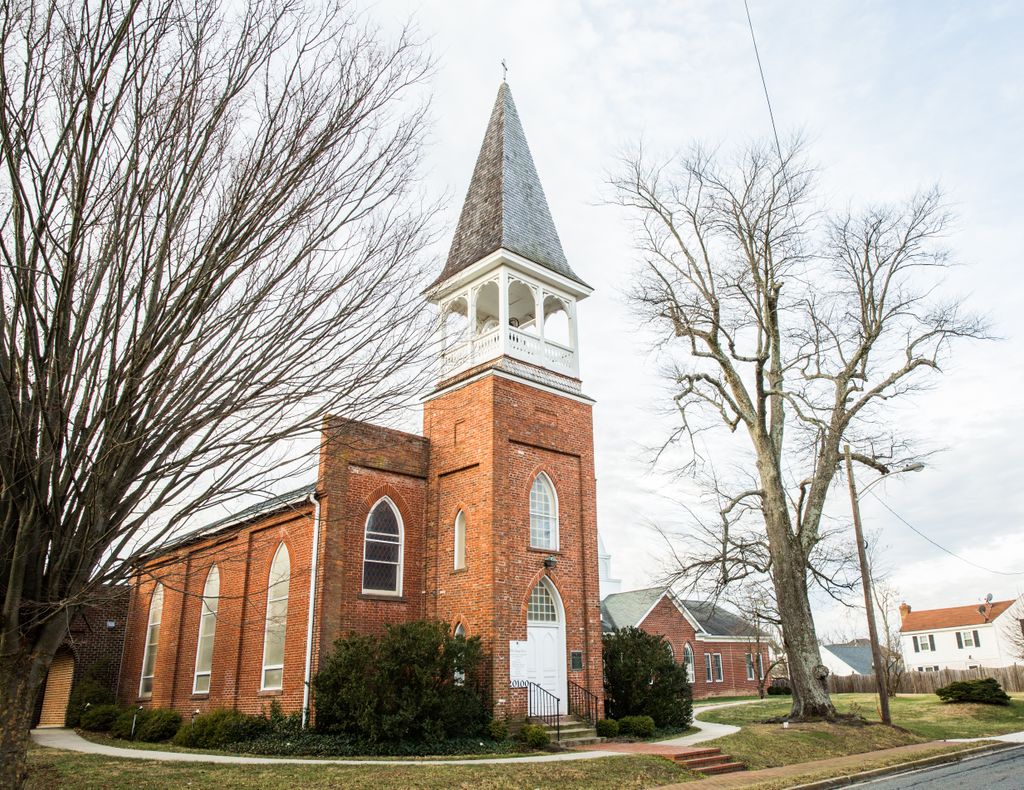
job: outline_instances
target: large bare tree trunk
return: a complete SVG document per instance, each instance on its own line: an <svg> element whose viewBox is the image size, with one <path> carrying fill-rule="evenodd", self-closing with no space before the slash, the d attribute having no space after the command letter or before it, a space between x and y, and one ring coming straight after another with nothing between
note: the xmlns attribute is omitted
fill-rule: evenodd
<svg viewBox="0 0 1024 790"><path fill-rule="evenodd" d="M27 777L26 754L35 703L52 660L53 651L44 650L34 654L20 652L15 655L6 655L0 665L0 788L21 788Z"/></svg>

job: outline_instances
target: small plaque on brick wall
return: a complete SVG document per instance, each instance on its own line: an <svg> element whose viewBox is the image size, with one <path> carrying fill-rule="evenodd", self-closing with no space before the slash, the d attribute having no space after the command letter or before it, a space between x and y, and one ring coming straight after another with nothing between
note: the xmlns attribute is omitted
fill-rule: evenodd
<svg viewBox="0 0 1024 790"><path fill-rule="evenodd" d="M518 683L525 683L528 679L528 667L527 644L527 640L511 640L509 644L509 666L510 682L513 687Z"/></svg>
<svg viewBox="0 0 1024 790"><path fill-rule="evenodd" d="M583 656L583 652L573 650L570 654L570 666L572 671L581 671L584 669Z"/></svg>

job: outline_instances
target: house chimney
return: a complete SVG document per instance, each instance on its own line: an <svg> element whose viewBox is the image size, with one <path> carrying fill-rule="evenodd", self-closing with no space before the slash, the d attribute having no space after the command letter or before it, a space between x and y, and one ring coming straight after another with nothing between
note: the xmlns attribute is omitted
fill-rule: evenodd
<svg viewBox="0 0 1024 790"><path fill-rule="evenodd" d="M911 612L911 606L905 602L900 604L899 610L901 618L901 623Z"/></svg>

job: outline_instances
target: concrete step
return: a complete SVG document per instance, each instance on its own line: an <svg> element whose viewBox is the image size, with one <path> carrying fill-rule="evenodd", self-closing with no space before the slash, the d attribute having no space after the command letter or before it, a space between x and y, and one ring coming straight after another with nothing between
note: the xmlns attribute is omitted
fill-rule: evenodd
<svg viewBox="0 0 1024 790"><path fill-rule="evenodd" d="M722 754L719 749L707 748L678 754L673 757L674 762L690 770L706 775L714 775L746 770L745 764L734 761L730 755Z"/></svg>
<svg viewBox="0 0 1024 790"><path fill-rule="evenodd" d="M557 744L567 749L596 744L603 742L603 738L597 737L595 733L592 737L575 737L567 739L564 736Z"/></svg>
<svg viewBox="0 0 1024 790"><path fill-rule="evenodd" d="M706 767L732 762L731 756L719 754L717 755L710 755L702 757L692 757L676 758L675 762L692 770L701 770Z"/></svg>

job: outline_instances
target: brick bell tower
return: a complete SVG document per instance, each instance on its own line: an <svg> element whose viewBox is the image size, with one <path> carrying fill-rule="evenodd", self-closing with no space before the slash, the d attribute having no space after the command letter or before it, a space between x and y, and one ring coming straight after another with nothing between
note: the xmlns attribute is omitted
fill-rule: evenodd
<svg viewBox="0 0 1024 790"><path fill-rule="evenodd" d="M480 635L489 657L488 680L495 717L520 720L529 714L529 688L550 705L553 697L562 713L585 699L603 712L600 609L592 412L593 402L582 393L579 377L576 304L593 290L576 275L566 260L508 85L500 85L444 270L425 295L438 308L442 378L424 403L424 434L430 441L427 566L428 613L456 624L467 636Z"/></svg>

